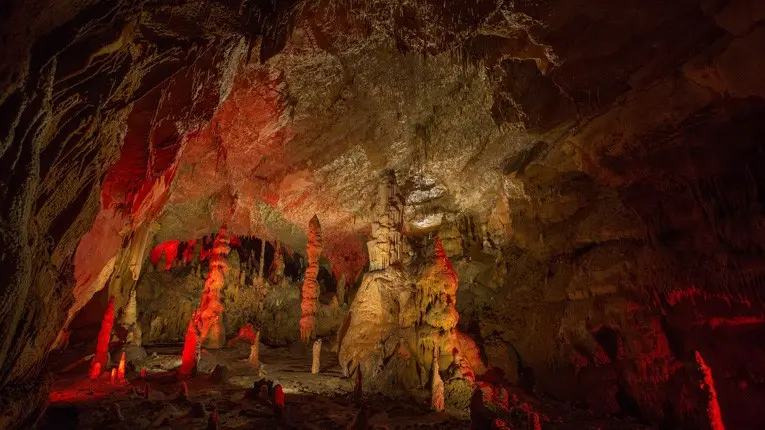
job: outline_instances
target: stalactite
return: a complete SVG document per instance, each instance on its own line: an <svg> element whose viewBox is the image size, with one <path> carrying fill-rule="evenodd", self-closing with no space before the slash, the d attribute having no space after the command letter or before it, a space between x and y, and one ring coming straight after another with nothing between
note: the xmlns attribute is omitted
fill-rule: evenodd
<svg viewBox="0 0 765 430"><path fill-rule="evenodd" d="M209 259L209 271L199 308L200 316L202 321L201 338L206 348L215 349L223 347L225 343L225 329L223 323L223 306L221 302L221 291L224 286L225 276L228 269L227 258L230 248L225 226L222 226L216 236Z"/></svg>
<svg viewBox="0 0 765 430"><path fill-rule="evenodd" d="M98 336L97 342L96 353L91 364L90 378L95 379L99 377L101 373L106 367L108 360L108 351L114 319L114 297L112 296L109 300L107 307Z"/></svg>
<svg viewBox="0 0 765 430"><path fill-rule="evenodd" d="M313 346L312 355L312 371L311 369L312 374L318 374L320 370L320 358L322 341L323 340L319 339L314 342Z"/></svg>
<svg viewBox="0 0 765 430"><path fill-rule="evenodd" d="M715 386L711 370L706 364L699 352L695 351L695 359L702 374L702 381L700 385L707 398L706 410L710 426L712 430L724 430L725 428L723 424Z"/></svg>
<svg viewBox="0 0 765 430"><path fill-rule="evenodd" d="M302 300L301 304L302 316L300 320L300 326L301 338L303 342L308 342L312 335L316 325L316 316L318 301L319 285L317 281L317 277L319 270L319 259L322 249L321 227L318 218L315 214L309 223L307 251L308 265L305 273L305 277L302 290Z"/></svg>

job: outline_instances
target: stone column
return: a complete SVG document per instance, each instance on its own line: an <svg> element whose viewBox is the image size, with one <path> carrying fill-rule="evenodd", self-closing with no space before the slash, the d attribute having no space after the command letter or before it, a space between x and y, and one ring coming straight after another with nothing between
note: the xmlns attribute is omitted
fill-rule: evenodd
<svg viewBox="0 0 765 430"><path fill-rule="evenodd" d="M319 289L319 285L317 281L317 277L319 270L319 259L322 249L322 245L321 226L315 214L309 223L307 251L308 265L305 275L302 291L302 300L301 305L302 315L300 322L301 339L304 343L309 341L316 327L316 317Z"/></svg>

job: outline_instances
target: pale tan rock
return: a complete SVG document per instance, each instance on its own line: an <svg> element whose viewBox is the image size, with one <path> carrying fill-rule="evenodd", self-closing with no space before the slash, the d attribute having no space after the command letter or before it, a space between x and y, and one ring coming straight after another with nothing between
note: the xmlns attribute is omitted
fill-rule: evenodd
<svg viewBox="0 0 765 430"><path fill-rule="evenodd" d="M320 370L320 360L322 341L320 338L313 343L312 352L312 371L311 369L312 374L318 374Z"/></svg>

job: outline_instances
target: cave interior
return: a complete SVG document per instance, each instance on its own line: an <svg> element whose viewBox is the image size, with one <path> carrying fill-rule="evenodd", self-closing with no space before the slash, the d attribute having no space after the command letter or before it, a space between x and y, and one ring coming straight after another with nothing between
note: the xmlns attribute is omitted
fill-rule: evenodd
<svg viewBox="0 0 765 430"><path fill-rule="evenodd" d="M765 421L765 68L765 2L758 0L514 0L7 0L0 13L0 428L17 429L415 429L760 429Z"/></svg>

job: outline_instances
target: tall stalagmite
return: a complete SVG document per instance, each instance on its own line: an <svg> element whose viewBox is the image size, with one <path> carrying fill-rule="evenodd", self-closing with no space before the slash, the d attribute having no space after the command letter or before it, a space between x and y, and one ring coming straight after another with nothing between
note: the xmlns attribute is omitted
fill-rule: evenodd
<svg viewBox="0 0 765 430"><path fill-rule="evenodd" d="M319 291L319 285L317 281L317 277L319 270L319 259L322 249L321 227L318 218L315 214L309 223L307 251L308 265L305 275L302 291L302 300L301 304L302 316L300 320L300 326L301 338L303 342L309 342L316 325L317 302Z"/></svg>
<svg viewBox="0 0 765 430"><path fill-rule="evenodd" d="M223 320L223 306L221 300L221 291L224 286L225 276L228 269L227 258L230 248L225 226L222 226L216 236L209 262L210 270L206 281L201 303L199 309L202 322L201 333L201 339L206 348L215 349L223 347L225 343L225 330Z"/></svg>
<svg viewBox="0 0 765 430"><path fill-rule="evenodd" d="M182 353L182 362L178 372L178 379L185 379L193 376L196 372L199 359L200 348L201 344L200 335L201 320L199 310L196 310L190 320L184 342L184 347Z"/></svg>
<svg viewBox="0 0 765 430"><path fill-rule="evenodd" d="M95 356L94 357L91 363L90 378L95 380L106 368L108 360L108 353L109 345L114 318L114 297L112 296L109 301L107 307L98 336Z"/></svg>

